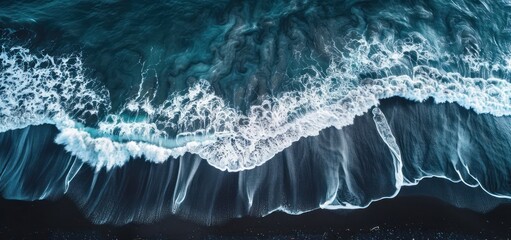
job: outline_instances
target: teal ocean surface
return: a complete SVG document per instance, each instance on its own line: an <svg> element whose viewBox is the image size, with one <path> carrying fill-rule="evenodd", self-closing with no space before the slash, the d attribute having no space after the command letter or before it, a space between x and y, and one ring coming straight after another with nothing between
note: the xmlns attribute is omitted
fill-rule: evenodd
<svg viewBox="0 0 511 240"><path fill-rule="evenodd" d="M241 217L260 217L279 212L296 215L320 209L336 212L366 208L375 202L402 194L434 197L453 206L488 213L511 198L511 0L421 1L390 0L386 1L347 0L231 1L50 1L41 1L0 1L0 194L5 199L24 201L70 199L91 222L119 225L131 223L151 223L168 216L176 216L198 224L213 225ZM441 183L415 187L422 179L442 179Z"/></svg>

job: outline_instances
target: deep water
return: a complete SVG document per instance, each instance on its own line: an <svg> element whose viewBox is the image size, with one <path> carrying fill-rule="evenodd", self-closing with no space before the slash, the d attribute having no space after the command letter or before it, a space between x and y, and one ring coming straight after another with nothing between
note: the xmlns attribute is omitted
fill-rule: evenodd
<svg viewBox="0 0 511 240"><path fill-rule="evenodd" d="M165 1L146 3L135 1L24 1L1 1L0 9L0 192L4 198L29 201L67 197L94 223L126 224L132 222L153 222L171 214L207 225L247 216L260 217L278 211L298 215L317 209L365 209L373 202L403 194L433 196L455 206L481 212L490 211L511 198L511 162L508 158L511 146L511 3L507 1ZM441 178L458 184L431 181L422 188L411 188L425 178Z"/></svg>

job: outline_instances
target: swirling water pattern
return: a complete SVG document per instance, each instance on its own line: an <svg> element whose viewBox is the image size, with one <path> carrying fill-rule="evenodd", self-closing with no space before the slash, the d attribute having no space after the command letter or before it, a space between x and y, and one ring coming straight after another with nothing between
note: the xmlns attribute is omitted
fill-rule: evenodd
<svg viewBox="0 0 511 240"><path fill-rule="evenodd" d="M416 185L421 178L438 177L480 188L494 198L491 204L471 205L473 209L486 210L511 197L511 163L505 157L509 147L509 117L511 110L511 3L504 1L428 1L412 3L405 1L372 2L368 1L169 1L147 4L131 1L18 3L6 1L0 4L2 39L0 82L0 127L2 144L0 185L4 197L29 200L57 197L65 194L76 200L93 221L123 223L134 221L152 221L171 212L208 223L246 215L264 215L277 210L298 213L319 208L364 208L373 201L395 196L403 186Z"/></svg>

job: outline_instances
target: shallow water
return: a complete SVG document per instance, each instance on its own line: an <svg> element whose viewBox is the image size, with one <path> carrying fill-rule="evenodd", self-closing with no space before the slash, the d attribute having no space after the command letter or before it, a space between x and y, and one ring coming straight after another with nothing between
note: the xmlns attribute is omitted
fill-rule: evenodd
<svg viewBox="0 0 511 240"><path fill-rule="evenodd" d="M414 193L437 197L456 206L486 212L511 199L511 163L508 158L511 139L511 3L507 1L422 1L411 3L407 1L185 1L166 1L142 4L136 1L68 2L51 1L27 2L3 1L0 5L1 52L0 59L0 190L4 198L22 200L53 199L68 195L94 223L151 222L172 214L205 224L213 224L244 216L263 216L276 211L299 214L316 209L358 209L382 199L395 197L403 187L417 184L423 178L444 178L480 190L471 195L440 185Z"/></svg>

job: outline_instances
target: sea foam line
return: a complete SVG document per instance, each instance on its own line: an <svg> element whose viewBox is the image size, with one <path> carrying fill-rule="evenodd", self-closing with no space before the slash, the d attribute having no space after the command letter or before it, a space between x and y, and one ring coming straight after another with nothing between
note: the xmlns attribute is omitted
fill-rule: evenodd
<svg viewBox="0 0 511 240"><path fill-rule="evenodd" d="M294 80L302 86L301 90L282 93L277 97L265 97L260 105L251 106L245 114L231 107L211 90L206 80L201 81L183 93L173 93L165 103L155 106L150 101L130 99L120 113L111 113L97 124L97 129L82 128L83 115L98 115L100 108L109 109L108 94L102 89L87 87L91 81L85 79L79 58L73 59L73 65L66 58L58 59L49 56L37 57L24 48L3 49L1 56L3 67L0 94L9 100L1 102L0 122L5 123L1 131L45 123L54 123L61 132L54 141L64 145L66 150L97 169L121 166L132 158L143 157L149 161L157 163L165 161L171 157L177 158L187 152L198 155L220 170L239 171L250 169L261 165L302 137L315 136L322 130L332 126L339 128L352 124L355 117L362 115L379 104L379 100L396 96L415 101L423 101L432 97L437 103L453 102L479 113L488 113L498 116L511 115L511 83L499 77L467 77L456 71L460 66L467 65L471 72L481 68L509 73L506 63L476 65L471 57L452 58L455 65L446 65L438 60L446 55L431 48L423 38L415 36L413 41L388 41L384 44L377 41L355 40L341 51L333 44L327 50L333 55L330 65L325 71L310 66L311 74L305 74ZM147 116L138 120L131 120L120 117L125 113ZM15 104L20 101L24 102L21 108Z"/></svg>

